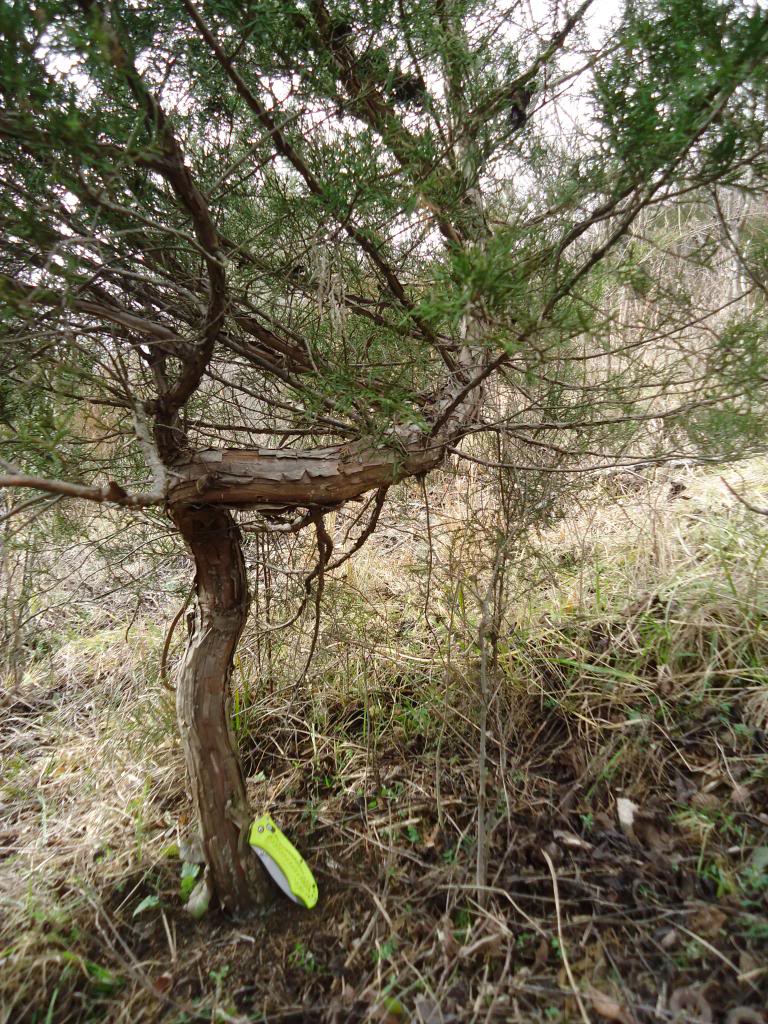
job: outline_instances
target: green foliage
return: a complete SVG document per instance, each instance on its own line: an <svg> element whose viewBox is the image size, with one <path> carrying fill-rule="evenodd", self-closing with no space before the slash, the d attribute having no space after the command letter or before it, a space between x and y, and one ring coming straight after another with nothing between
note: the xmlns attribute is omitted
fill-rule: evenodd
<svg viewBox="0 0 768 1024"><path fill-rule="evenodd" d="M86 975L90 987L97 992L107 995L116 993L125 983L125 979L98 963L67 950L63 950L59 955L64 963L81 971Z"/></svg>
<svg viewBox="0 0 768 1024"><path fill-rule="evenodd" d="M195 888L201 868L199 864L185 862L182 864L179 889L180 896L183 902L187 901Z"/></svg>
<svg viewBox="0 0 768 1024"><path fill-rule="evenodd" d="M703 168L715 178L727 172L734 162L744 156L751 135L763 133L759 98L756 109L744 104L750 86L759 94L766 84L766 48L768 44L768 24L761 8L744 3L721 3L716 0L634 0L627 4L619 32L619 50L597 71L595 95L610 151L626 166L628 182L678 164L694 146ZM735 95L740 102L731 105L727 102Z"/></svg>
<svg viewBox="0 0 768 1024"><path fill-rule="evenodd" d="M5 111L0 119L3 253L0 259L3 347L0 357L0 436L10 458L31 473L77 480L112 477L141 488L149 476L132 421L137 402L153 416L160 391L179 377L203 325L208 289L191 203L168 176L169 133L222 238L227 292L224 332L178 426L192 448L243 441L220 427L198 430L198 422L301 431L309 445L350 437L393 448L392 421L430 431L437 397L452 383L434 339L456 351L470 322L477 361L505 357L534 408L564 425L612 417L616 427L563 438L577 461L584 450L627 449L651 386L675 404L695 405L702 396L688 381L692 361L707 362L706 412L686 433L689 443L741 433L750 443L760 419L764 306L734 320L715 340L685 326L703 323L686 266L715 267L724 243L711 230L711 184L763 189L768 25L760 8L717 0L633 0L625 5L609 47L579 28L566 41L584 65L575 75L545 19L519 30L490 3L450 3L438 18L431 2L332 5L323 16L299 3L208 1L199 10L213 40L237 39L232 78L181 4L79 7L50 0L3 5L0 53ZM679 359L654 359L655 332L632 344L649 357L613 362L610 373L583 376L618 347L623 330L617 295L646 305L662 336L680 338ZM745 273L765 284L765 224L750 216L739 234ZM678 195L689 196L686 225L710 234L694 247L674 242ZM106 307L151 324L148 331L92 310ZM549 115L572 113L574 132L566 139ZM281 345L277 362L258 346L268 330ZM299 371L284 360L284 350L295 345L307 356ZM163 349L157 331L179 338ZM268 131L258 103L278 126ZM730 408L734 391L750 397Z"/></svg>
<svg viewBox="0 0 768 1024"><path fill-rule="evenodd" d="M321 967L312 951L306 947L304 943L297 939L288 957L288 962L293 968L309 974L313 974L321 970Z"/></svg>
<svg viewBox="0 0 768 1024"><path fill-rule="evenodd" d="M142 899L133 910L132 916L134 917L148 910L156 908L160 905L160 898L155 894L150 894Z"/></svg>

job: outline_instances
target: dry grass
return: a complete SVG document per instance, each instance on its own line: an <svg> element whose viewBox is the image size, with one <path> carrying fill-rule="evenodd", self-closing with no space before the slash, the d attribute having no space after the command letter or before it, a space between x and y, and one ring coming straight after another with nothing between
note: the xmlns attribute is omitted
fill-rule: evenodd
<svg viewBox="0 0 768 1024"><path fill-rule="evenodd" d="M431 559L424 552L425 513L416 491L405 491L400 513L327 589L320 648L307 683L295 691L300 638L246 636L237 665L235 717L254 807L269 808L311 861L322 901L314 913L295 910L278 897L258 921L232 922L214 914L196 926L182 912L175 845L186 834L189 811L170 698L155 679L162 632L140 616L128 632L100 617L77 636L61 636L30 666L19 691L6 693L2 735L1 1022L148 1021L520 1021L614 1020L632 1022L704 1019L677 1014L674 1006L704 1000L719 1021L740 1005L757 1015L766 1002L768 859L768 608L764 566L768 529L723 490L717 474L681 470L649 477L606 478L552 527L525 540L508 593L492 671L488 731L488 886L479 893L475 881L478 758L477 635L482 539L464 528L479 521L471 494L446 487L430 496ZM765 466L755 462L742 472L749 499L765 505ZM618 821L619 800L635 804L633 823Z"/></svg>
<svg viewBox="0 0 768 1024"><path fill-rule="evenodd" d="M2 775L3 859L0 881L3 915L5 977L10 963L21 968L4 991L4 1020L27 1020L43 998L54 1007L82 984L110 988L93 965L101 959L92 942L98 941L91 927L83 931L83 914L89 913L94 894L125 889L176 835L183 767L174 735L172 706L169 697L152 682L161 639L157 631L138 625L126 638L124 630L103 630L84 637L64 641L44 666L33 666L15 692L6 694L2 732Z"/></svg>

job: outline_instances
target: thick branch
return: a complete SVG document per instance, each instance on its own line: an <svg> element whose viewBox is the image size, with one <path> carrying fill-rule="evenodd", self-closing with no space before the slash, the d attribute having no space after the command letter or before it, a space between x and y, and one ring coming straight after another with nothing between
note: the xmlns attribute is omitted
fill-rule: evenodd
<svg viewBox="0 0 768 1024"><path fill-rule="evenodd" d="M182 479L170 491L169 500L172 505L213 505L233 508L319 506L330 506L413 475L424 473L439 465L444 456L444 445L439 442L427 443L421 435L417 442L399 449L393 437L391 447L374 448L359 442L308 451L293 451L289 449L219 449L204 451L174 466L174 473Z"/></svg>
<svg viewBox="0 0 768 1024"><path fill-rule="evenodd" d="M174 464L173 471L178 483L168 492L171 505L214 505L235 508L258 508L266 505L269 509L309 506L331 506L361 495L370 490L386 487L407 477L425 473L440 465L445 455L447 446L460 437L477 413L482 396L480 387L453 382L441 396L435 407L436 425L430 434L413 425L396 425L383 443L366 439L314 450L271 449L212 449L181 458Z"/></svg>

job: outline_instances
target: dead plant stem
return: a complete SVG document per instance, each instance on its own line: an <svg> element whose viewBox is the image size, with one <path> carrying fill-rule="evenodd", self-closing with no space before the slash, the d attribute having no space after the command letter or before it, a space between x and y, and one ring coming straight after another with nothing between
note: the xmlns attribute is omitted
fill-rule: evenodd
<svg viewBox="0 0 768 1024"><path fill-rule="evenodd" d="M592 1024L587 1013L570 966L563 936L558 884L556 872L550 856L546 849L542 849L542 853L551 874L555 904L556 920L559 945L564 967L584 1024Z"/></svg>

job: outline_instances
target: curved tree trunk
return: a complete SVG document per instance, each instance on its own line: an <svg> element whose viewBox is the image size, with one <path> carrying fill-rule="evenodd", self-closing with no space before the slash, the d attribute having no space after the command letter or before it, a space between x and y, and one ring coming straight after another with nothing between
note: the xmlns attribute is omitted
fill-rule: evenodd
<svg viewBox="0 0 768 1024"><path fill-rule="evenodd" d="M229 687L233 655L247 617L249 601L239 530L228 510L206 508L175 508L170 512L194 560L196 569L196 604L194 622L177 687L177 715L210 881L222 908L242 914L265 900L266 884L261 867L247 844L247 827L251 818L236 743L231 724Z"/></svg>

